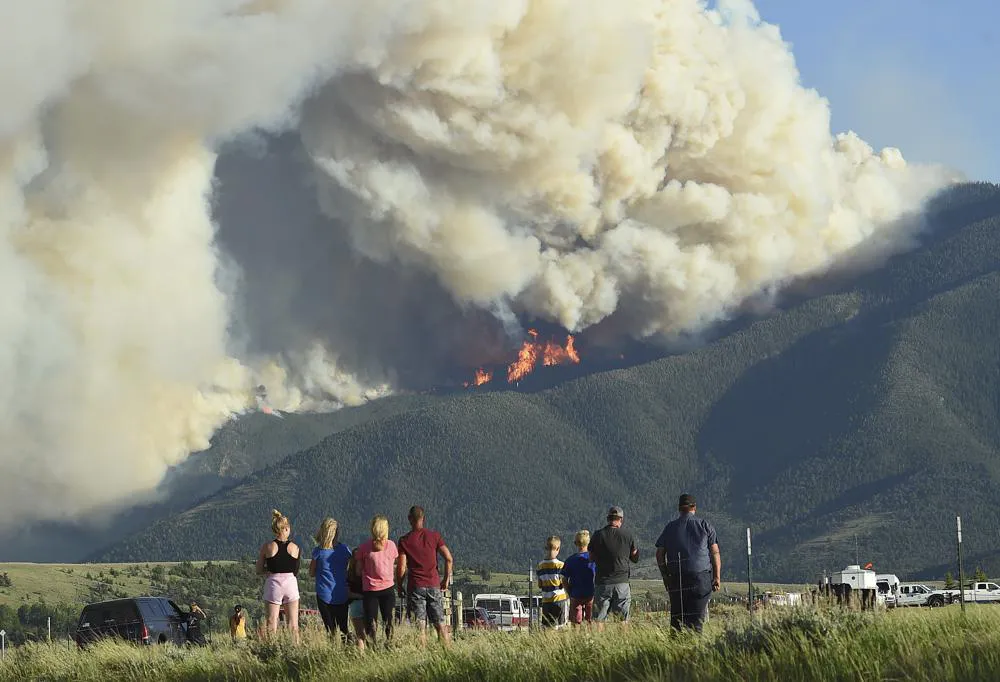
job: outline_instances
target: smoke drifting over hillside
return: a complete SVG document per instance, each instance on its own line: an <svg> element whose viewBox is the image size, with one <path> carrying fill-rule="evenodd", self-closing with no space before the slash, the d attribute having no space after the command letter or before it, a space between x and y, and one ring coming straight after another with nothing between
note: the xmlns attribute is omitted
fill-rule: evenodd
<svg viewBox="0 0 1000 682"><path fill-rule="evenodd" d="M0 71L0 373L0 496L6 504L0 523L82 517L148 494L171 466L202 447L225 418L254 407L259 383L273 407L288 410L350 403L391 390L407 367L481 362L503 353L505 335L520 317L546 320L576 333L601 322L639 338L688 334L724 317L748 298L802 275L822 271L852 249L895 249L906 236L898 221L947 180L938 169L908 167L895 149L875 153L853 134L831 137L826 101L799 86L794 62L774 27L758 22L748 2L723 2L718 13L693 0L408 0L231 0L142 3L120 0L36 0L0 8L0 42L8 68ZM219 159L220 144L234 140L242 146Z"/></svg>

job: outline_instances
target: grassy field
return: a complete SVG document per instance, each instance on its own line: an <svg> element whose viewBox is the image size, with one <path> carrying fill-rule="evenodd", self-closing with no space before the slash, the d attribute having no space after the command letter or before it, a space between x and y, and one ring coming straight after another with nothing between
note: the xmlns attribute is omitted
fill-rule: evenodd
<svg viewBox="0 0 1000 682"><path fill-rule="evenodd" d="M751 625L742 610L717 608L703 635L674 635L657 622L636 623L626 631L612 625L603 633L575 631L464 636L447 652L434 643L425 651L416 647L413 629L403 627L391 650L370 650L363 654L344 648L315 631L305 633L303 644L296 647L284 642L253 642L237 647L219 637L208 649L184 650L171 647L144 649L122 644L106 644L81 653L67 643L27 645L10 651L0 668L0 681L13 680L259 680L515 680L733 680L935 680L983 680L1000 678L1000 608L972 608L964 618L957 608L894 611L871 614L806 610L770 611Z"/></svg>

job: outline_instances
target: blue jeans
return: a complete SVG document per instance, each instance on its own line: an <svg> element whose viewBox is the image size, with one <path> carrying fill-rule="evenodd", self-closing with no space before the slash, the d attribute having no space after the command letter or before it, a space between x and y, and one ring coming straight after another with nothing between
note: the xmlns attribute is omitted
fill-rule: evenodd
<svg viewBox="0 0 1000 682"><path fill-rule="evenodd" d="M629 620L631 596L629 583L620 583L618 584L596 585L594 600L594 620L601 622L605 621L610 613L618 613L625 621Z"/></svg>

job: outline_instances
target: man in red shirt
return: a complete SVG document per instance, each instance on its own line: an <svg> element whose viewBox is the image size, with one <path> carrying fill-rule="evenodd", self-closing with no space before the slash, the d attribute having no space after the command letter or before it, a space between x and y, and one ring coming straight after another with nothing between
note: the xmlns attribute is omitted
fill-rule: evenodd
<svg viewBox="0 0 1000 682"><path fill-rule="evenodd" d="M408 516L412 530L401 537L398 544L400 554L397 566L397 583L401 597L403 592L402 578L404 573L408 574L406 589L409 609L415 620L420 623L421 645L426 646L426 625L428 621L435 626L440 641L447 647L449 640L449 630L444 618L443 598L452 577L453 559L439 532L424 528L425 517L424 510L419 506L412 506ZM438 576L438 553L445 561L445 575L443 579Z"/></svg>

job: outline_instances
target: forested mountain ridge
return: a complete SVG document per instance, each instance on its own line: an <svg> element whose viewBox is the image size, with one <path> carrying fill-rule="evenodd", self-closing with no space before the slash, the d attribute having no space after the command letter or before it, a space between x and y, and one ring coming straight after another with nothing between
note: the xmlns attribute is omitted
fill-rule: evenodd
<svg viewBox="0 0 1000 682"><path fill-rule="evenodd" d="M388 513L397 534L410 504L422 503L463 564L518 568L535 558L546 534L560 533L566 545L579 527L597 528L607 504L620 504L648 550L682 490L697 494L701 512L717 524L731 575L740 574L744 527L755 528L755 558L762 578L811 581L820 570L839 568L855 559L855 537L861 558L904 576L918 576L948 566L954 551L954 515L963 514L969 560L999 571L1000 472L1000 187L978 182L953 188L928 207L929 232L918 249L893 257L883 267L750 324L697 350L630 368L590 375L533 394L507 391L414 397L378 414L359 411L328 436L185 511L162 520L99 554L107 560L229 559L252 553L265 535L272 506L289 514L303 540L325 513L337 516L351 541L362 535L373 512ZM251 470L277 456L283 442L303 444L282 435L258 462L240 464L240 446L229 447L230 464Z"/></svg>

